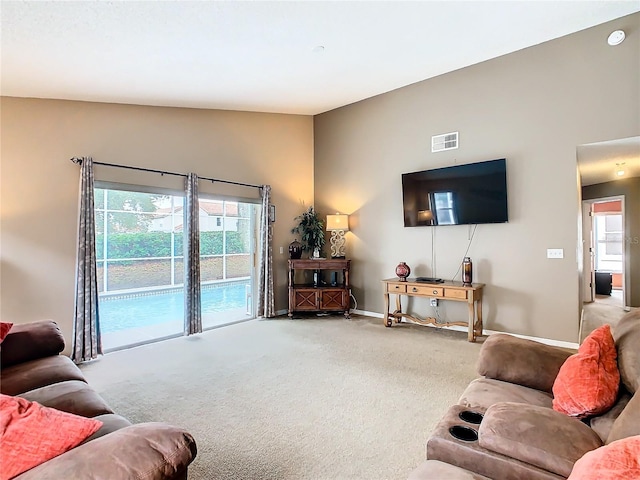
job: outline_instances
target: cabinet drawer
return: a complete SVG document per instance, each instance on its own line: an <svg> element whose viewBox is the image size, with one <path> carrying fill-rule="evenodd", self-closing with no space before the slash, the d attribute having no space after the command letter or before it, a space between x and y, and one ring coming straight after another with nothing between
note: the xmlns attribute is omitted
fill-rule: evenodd
<svg viewBox="0 0 640 480"><path fill-rule="evenodd" d="M445 289L444 292L444 298L463 299L467 299L467 292L466 290L454 289Z"/></svg>
<svg viewBox="0 0 640 480"><path fill-rule="evenodd" d="M406 285L396 284L387 284L387 291L390 292L400 293L404 293L408 290L406 290L407 286Z"/></svg>
<svg viewBox="0 0 640 480"><path fill-rule="evenodd" d="M433 297L443 297L443 287L437 287L425 285L426 286L418 285L412 285L407 288L407 293L417 295Z"/></svg>

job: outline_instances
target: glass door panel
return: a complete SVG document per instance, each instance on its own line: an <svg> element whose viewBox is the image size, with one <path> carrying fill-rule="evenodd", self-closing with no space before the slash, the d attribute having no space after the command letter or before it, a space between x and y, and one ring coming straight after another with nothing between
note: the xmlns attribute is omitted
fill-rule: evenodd
<svg viewBox="0 0 640 480"><path fill-rule="evenodd" d="M253 219L257 206L249 203L205 198L200 197L200 248L202 315L203 327L205 329L255 317L252 300L254 279L253 256L254 232L255 224Z"/></svg>
<svg viewBox="0 0 640 480"><path fill-rule="evenodd" d="M95 188L96 231L100 324L103 346L106 351L181 334L183 329L184 307L182 250L183 198L159 193L134 192L122 190Z"/></svg>

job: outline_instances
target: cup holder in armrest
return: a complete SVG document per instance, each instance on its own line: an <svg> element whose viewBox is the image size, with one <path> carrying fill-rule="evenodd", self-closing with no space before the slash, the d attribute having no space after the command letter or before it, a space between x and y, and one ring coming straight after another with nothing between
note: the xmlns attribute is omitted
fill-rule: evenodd
<svg viewBox="0 0 640 480"><path fill-rule="evenodd" d="M466 410L459 413L459 418L468 423L475 424L480 424L483 418L483 417L482 413Z"/></svg>
<svg viewBox="0 0 640 480"><path fill-rule="evenodd" d="M478 435L477 431L469 427L456 425L449 428L449 433L455 438L463 441L472 442L478 440Z"/></svg>

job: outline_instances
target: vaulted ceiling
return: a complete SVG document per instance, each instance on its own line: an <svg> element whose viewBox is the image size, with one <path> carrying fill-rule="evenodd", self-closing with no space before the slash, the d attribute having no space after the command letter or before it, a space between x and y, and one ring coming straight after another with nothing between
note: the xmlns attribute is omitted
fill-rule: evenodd
<svg viewBox="0 0 640 480"><path fill-rule="evenodd" d="M1 95L139 104L306 114L316 114L584 29L640 10L639 1L254 1L1 1Z"/></svg>

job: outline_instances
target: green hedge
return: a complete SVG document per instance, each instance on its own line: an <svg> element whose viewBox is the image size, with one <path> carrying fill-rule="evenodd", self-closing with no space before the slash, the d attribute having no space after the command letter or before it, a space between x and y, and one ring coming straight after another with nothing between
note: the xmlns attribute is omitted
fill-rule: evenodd
<svg viewBox="0 0 640 480"><path fill-rule="evenodd" d="M120 233L110 234L107 239L108 247L108 258L133 258L166 257L171 256L171 232L145 232L143 233ZM219 231L200 233L200 255L220 255L224 253L230 254L249 253L249 244L243 239L244 235L239 232L226 232L226 252L223 252L223 232ZM103 250L104 234L96 234L96 247L98 260L104 258ZM176 256L181 256L183 252L183 235L176 235L174 251Z"/></svg>

